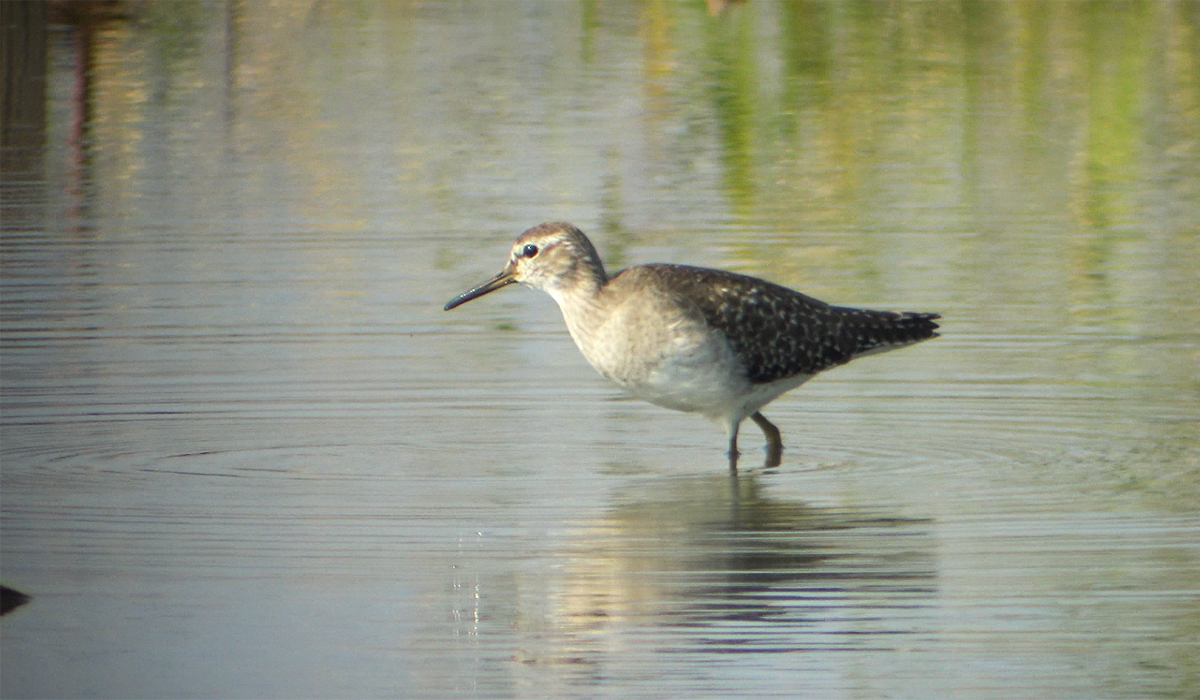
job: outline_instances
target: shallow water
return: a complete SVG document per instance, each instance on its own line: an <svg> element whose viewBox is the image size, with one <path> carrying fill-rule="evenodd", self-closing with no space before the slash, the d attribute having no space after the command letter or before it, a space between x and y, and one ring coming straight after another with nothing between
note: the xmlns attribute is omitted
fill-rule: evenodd
<svg viewBox="0 0 1200 700"><path fill-rule="evenodd" d="M1196 4L812 4L751 1L711 16L702 3L150 3L96 23L89 45L69 26L51 26L44 143L5 165L2 258L1 579L33 599L0 621L0 695L7 697L635 697L1195 697L1200 690L1200 303L1199 15ZM498 270L520 230L553 218L580 224L612 267L656 261L710 265L766 277L836 303L943 313L943 338L832 371L767 407L787 446L781 468L728 475L719 426L624 398L585 364L546 295L514 287L445 313L444 301ZM761 436L745 425L743 466L754 467Z"/></svg>

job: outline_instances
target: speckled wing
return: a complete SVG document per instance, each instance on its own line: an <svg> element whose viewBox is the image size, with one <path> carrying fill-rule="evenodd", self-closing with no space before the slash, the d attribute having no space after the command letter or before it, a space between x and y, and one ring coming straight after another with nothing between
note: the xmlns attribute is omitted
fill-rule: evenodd
<svg viewBox="0 0 1200 700"><path fill-rule="evenodd" d="M846 363L855 357L896 348L936 336L938 314L865 310L833 306L785 287L752 277L718 270L677 265L646 265L663 284L659 290L694 306L709 325L724 333L736 354L745 362L748 380L759 385L803 374L814 374L830 367Z"/></svg>

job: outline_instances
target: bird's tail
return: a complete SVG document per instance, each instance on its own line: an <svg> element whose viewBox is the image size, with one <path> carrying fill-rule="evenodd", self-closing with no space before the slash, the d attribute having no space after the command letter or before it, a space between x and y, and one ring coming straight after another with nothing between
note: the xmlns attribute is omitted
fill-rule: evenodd
<svg viewBox="0 0 1200 700"><path fill-rule="evenodd" d="M842 314L842 337L847 338L851 345L849 349L852 357L878 353L907 346L940 335L935 331L940 327L935 321L941 317L935 313L878 311L840 307L835 309Z"/></svg>

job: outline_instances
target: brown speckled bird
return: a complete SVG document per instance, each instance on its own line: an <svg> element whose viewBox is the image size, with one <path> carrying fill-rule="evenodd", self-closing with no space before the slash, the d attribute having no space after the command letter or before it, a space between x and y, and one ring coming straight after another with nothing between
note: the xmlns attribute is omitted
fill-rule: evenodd
<svg viewBox="0 0 1200 700"><path fill-rule="evenodd" d="M633 396L670 409L699 413L721 422L727 428L730 468L736 471L738 426L749 416L767 437L767 468L780 464L782 447L779 430L760 413L762 407L822 371L862 356L895 349L937 336L936 313L876 311L834 306L758 278L714 269L665 264L636 265L609 277L593 245L579 229L569 223L545 223L525 231L513 246L508 263L499 274L446 303L446 311L516 281L545 291L558 303L572 338L588 362L598 371Z"/></svg>

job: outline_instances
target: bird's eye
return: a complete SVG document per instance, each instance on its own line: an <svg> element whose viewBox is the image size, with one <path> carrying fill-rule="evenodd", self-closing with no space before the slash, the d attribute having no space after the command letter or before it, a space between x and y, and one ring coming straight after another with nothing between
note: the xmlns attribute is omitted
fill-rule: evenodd
<svg viewBox="0 0 1200 700"><path fill-rule="evenodd" d="M522 257L529 258L533 258L538 254L539 250L537 246L533 244L526 244L522 251Z"/></svg>

